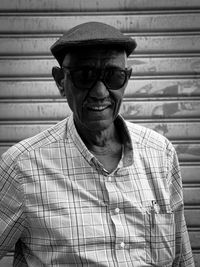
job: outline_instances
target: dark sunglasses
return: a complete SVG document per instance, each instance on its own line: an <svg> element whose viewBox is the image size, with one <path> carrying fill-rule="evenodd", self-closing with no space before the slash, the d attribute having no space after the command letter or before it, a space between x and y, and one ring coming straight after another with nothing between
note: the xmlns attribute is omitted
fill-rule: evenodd
<svg viewBox="0 0 200 267"><path fill-rule="evenodd" d="M125 69L120 68L116 67L109 67L102 69L93 68L89 67L85 67L73 69L74 68L62 67L67 70L70 76L72 82L77 89L90 89L95 85L97 81L102 81L106 87L107 89L116 90L117 90L123 87L130 77L131 75L132 69L125 68Z"/></svg>

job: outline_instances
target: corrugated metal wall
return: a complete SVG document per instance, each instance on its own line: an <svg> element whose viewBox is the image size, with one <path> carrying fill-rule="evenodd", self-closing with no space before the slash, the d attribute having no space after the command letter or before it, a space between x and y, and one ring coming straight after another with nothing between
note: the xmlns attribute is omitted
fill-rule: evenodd
<svg viewBox="0 0 200 267"><path fill-rule="evenodd" d="M120 29L137 40L138 47L134 55L130 56L129 63L133 68L133 75L127 89L123 105L121 110L126 119L145 125L163 134L171 140L176 147L181 165L184 187L185 213L192 245L196 266L200 266L200 78L200 0L194 0L95 0L82 1L78 0L1 0L0 5L0 139L0 154L17 141L33 135L57 122L66 116L70 110L64 100L60 98L55 85L51 77L51 67L56 64L49 51L49 47L60 35L64 31L82 22L91 21L97 21L106 22ZM0 267L11 266L12 252L0 263Z"/></svg>

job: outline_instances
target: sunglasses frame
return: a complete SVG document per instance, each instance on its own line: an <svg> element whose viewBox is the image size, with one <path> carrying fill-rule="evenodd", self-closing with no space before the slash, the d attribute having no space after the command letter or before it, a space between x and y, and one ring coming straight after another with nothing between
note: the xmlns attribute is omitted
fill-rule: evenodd
<svg viewBox="0 0 200 267"><path fill-rule="evenodd" d="M81 89L88 90L92 89L97 82L98 81L102 81L106 88L110 90L118 90L122 88L130 78L131 77L132 69L133 68L126 68L124 69L119 67L115 67L99 68L86 67L78 68L72 68L64 66L61 67L66 70L68 73L73 84L77 89ZM82 84L80 87L76 85L76 82L74 82L73 75L73 73L80 70L84 70L85 69L89 69L96 70L96 78L94 82L92 83L90 87L86 87L84 88ZM106 73L106 71L112 70L113 69L117 69L115 70L123 71L125 74L125 78L123 84L118 88L113 88L107 84L105 79Z"/></svg>

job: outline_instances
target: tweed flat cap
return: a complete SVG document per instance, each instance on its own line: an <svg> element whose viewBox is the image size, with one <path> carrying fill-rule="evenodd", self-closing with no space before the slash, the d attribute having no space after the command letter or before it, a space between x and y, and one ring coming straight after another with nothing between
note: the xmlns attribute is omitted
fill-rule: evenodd
<svg viewBox="0 0 200 267"><path fill-rule="evenodd" d="M135 40L127 36L122 33L117 29L109 25L103 23L95 22L87 22L74 27L68 31L53 44L50 49L54 57L55 57L61 66L65 56L65 55L73 49L84 47L99 46L103 46L118 47L124 49L128 57L135 48L136 48L136 44Z"/></svg>

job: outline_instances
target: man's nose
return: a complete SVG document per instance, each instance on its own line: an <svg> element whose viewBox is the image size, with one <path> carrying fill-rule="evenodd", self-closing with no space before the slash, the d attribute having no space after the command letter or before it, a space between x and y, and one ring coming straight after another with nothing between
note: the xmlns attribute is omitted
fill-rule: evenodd
<svg viewBox="0 0 200 267"><path fill-rule="evenodd" d="M90 97L98 99L103 99L109 96L109 92L105 85L104 84L101 80L98 80L95 84L91 89L89 95Z"/></svg>

